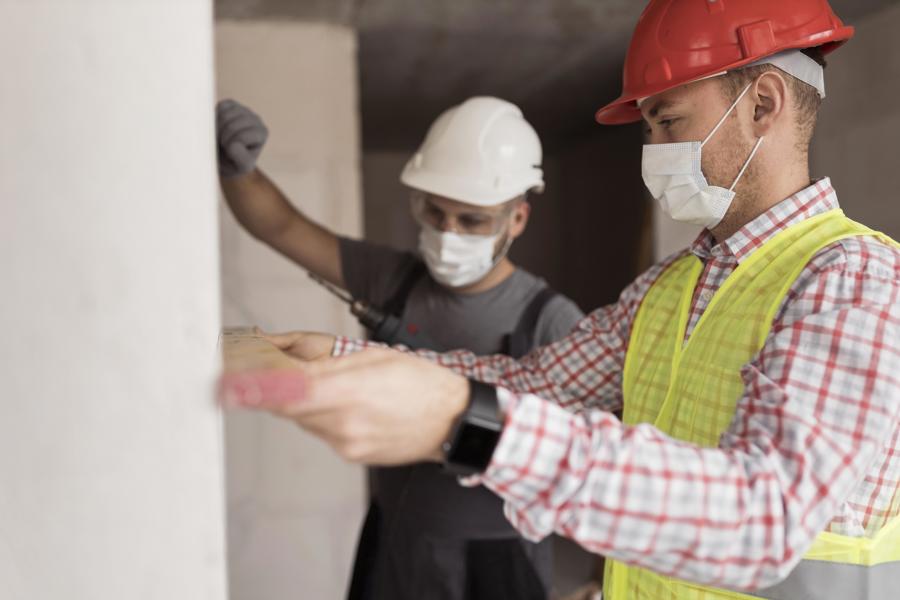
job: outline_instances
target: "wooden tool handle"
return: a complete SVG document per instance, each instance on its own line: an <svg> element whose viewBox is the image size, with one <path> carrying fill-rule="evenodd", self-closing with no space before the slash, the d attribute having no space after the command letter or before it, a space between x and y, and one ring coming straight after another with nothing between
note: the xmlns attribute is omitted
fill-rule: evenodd
<svg viewBox="0 0 900 600"><path fill-rule="evenodd" d="M249 327L224 329L220 337L220 346L223 357L224 373L235 373L258 370L293 370L301 363L283 352Z"/></svg>

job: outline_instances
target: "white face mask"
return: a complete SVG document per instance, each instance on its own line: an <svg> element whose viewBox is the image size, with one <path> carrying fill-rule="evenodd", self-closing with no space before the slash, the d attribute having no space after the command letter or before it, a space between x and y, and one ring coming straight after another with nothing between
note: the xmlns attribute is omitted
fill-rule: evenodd
<svg viewBox="0 0 900 600"><path fill-rule="evenodd" d="M482 235L468 235L441 231L424 224L420 230L419 249L434 279L444 285L452 288L467 286L480 280L492 270L505 255L513 241L509 238L500 253L495 256L495 246L502 233L490 236Z"/></svg>
<svg viewBox="0 0 900 600"><path fill-rule="evenodd" d="M729 190L709 185L701 170L702 148L718 130L750 88L752 82L742 92L703 142L692 142L643 145L642 173L645 184L664 212L674 220L712 228L718 225L728 210L735 196L734 190L759 148L764 138L760 137Z"/></svg>

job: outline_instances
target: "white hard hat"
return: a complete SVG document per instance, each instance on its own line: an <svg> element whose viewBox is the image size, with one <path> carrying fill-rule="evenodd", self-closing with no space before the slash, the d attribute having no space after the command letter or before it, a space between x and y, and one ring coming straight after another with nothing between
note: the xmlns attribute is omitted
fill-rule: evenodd
<svg viewBox="0 0 900 600"><path fill-rule="evenodd" d="M407 163L401 175L401 182L411 188L473 205L490 206L501 204L529 191L542 192L544 188L543 173L541 169L542 149L538 134L523 117L521 110L514 104L492 97L474 97L442 113L431 126L420 148Z"/></svg>

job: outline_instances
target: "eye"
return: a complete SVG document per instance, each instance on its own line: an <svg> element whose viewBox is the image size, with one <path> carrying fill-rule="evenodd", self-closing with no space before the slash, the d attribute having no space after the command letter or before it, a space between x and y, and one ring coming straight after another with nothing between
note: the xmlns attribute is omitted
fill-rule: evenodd
<svg viewBox="0 0 900 600"><path fill-rule="evenodd" d="M673 123L679 120L678 118L669 118L658 121L658 125L659 125L665 128L669 128Z"/></svg>
<svg viewBox="0 0 900 600"><path fill-rule="evenodd" d="M476 227L488 223L491 219L480 216L468 215L461 215L458 220L461 226L469 228Z"/></svg>

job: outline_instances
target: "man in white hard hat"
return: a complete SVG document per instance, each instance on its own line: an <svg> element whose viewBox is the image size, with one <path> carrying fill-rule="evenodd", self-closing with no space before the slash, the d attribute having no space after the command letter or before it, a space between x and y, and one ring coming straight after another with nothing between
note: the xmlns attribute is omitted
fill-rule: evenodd
<svg viewBox="0 0 900 600"><path fill-rule="evenodd" d="M401 321L393 336L374 330L376 340L391 344L400 342L441 351L464 348L480 354L500 353L517 357L566 335L583 315L573 302L551 290L543 280L515 266L506 255L511 245L524 231L531 211L525 195L543 191L542 150L537 134L515 105L493 97L475 97L447 110L434 122L421 146L405 166L400 179L411 191L411 211L421 227L418 254L338 236L301 214L255 165L268 133L261 119L247 108L227 99L217 106L217 134L222 187L231 210L248 232L311 272ZM549 592L552 556L548 542L533 544L523 540L503 516L501 501L485 489L463 489L434 463L371 470L373 500L361 537L350 593L351 598L405 599L544 598Z"/></svg>

